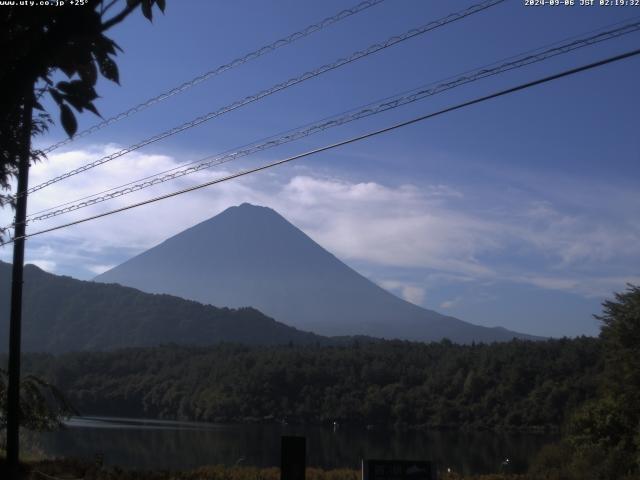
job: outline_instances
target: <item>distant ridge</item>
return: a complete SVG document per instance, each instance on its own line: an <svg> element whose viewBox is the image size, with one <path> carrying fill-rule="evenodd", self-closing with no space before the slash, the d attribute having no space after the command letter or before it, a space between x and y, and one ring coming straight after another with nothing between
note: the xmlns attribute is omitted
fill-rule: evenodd
<svg viewBox="0 0 640 480"><path fill-rule="evenodd" d="M286 324L323 335L364 335L420 341L436 341L446 338L459 343L505 341L515 338L528 339L538 338L499 328L489 328L475 325L416 306L391 294L344 264L272 209L245 203L227 210L168 239L154 247L95 278L97 282L118 283L152 293L166 293L208 304L233 307L252 306Z"/></svg>
<svg viewBox="0 0 640 480"><path fill-rule="evenodd" d="M108 350L125 347L144 347L171 343L204 346L225 342L241 343L249 345L320 344L346 342L351 339L329 339L295 329L278 322L251 308L235 310L210 306L168 295L153 295L131 288L77 280L69 277L50 274L33 265L25 265L25 272L22 341L24 351L58 353L62 352ZM0 353L7 349L11 265L0 261Z"/></svg>

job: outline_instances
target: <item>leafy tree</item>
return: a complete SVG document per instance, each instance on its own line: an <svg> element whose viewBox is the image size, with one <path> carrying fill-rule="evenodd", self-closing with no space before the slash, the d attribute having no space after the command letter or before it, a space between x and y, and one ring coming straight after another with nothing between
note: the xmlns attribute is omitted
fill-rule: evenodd
<svg viewBox="0 0 640 480"><path fill-rule="evenodd" d="M243 346L223 344L209 347L168 346L100 352L71 353L59 356L44 354L25 356L24 367L56 384L83 413L221 422L270 421L277 419L311 424L332 423L407 427L411 428L454 427L473 429L541 430L558 428L576 406L596 396L596 380L602 371L600 341L591 337L571 340L552 340L544 342L513 342L474 346L436 343L428 344L393 341L336 346ZM515 373L526 367L538 373L523 388ZM453 386L452 377L459 377L459 382Z"/></svg>
<svg viewBox="0 0 640 480"><path fill-rule="evenodd" d="M602 322L600 337L603 352L604 364L597 395L579 407L569 419L566 434L561 443L549 447L534 465L533 472L544 478L557 478L607 480L626 478L637 478L640 473L640 290L638 286L629 285L625 292L615 294L615 299L603 302L603 314L595 317Z"/></svg>
<svg viewBox="0 0 640 480"><path fill-rule="evenodd" d="M24 427L31 430L42 431L54 430L60 427L63 420L76 412L56 387L34 375L27 375L21 382L20 424ZM0 368L0 431L6 429L6 410L2 407L6 404L7 390L7 371Z"/></svg>
<svg viewBox="0 0 640 480"><path fill-rule="evenodd" d="M627 291L615 294L615 300L608 300L603 303L603 314L595 317L603 323L600 336L603 342L605 354L605 368L604 387L609 394L619 399L622 403L637 406L636 414L640 412L640 287L628 285Z"/></svg>
<svg viewBox="0 0 640 480"><path fill-rule="evenodd" d="M49 95L59 109L60 121L67 134L72 137L78 129L74 111L82 113L85 109L99 115L93 102L98 96L95 88L99 74L111 81L119 82L118 69L114 59L120 47L105 33L123 21L139 7L150 21L154 4L164 11L166 0L83 0L82 4L67 2L60 5L20 5L4 5L0 10L0 47L2 68L0 72L0 190L9 190L12 177L19 177L20 190L26 190L29 163L44 158L44 152L31 149L31 138L45 131L53 121L41 102L43 96ZM41 408L41 399L35 386L44 387L36 377L30 377L20 385L25 391L22 400L22 413L28 419L27 409L48 426L51 420ZM9 469L15 469L17 460L17 431L16 415L9 417L7 449ZM26 196L21 202L11 195L0 195L0 205L18 206L17 220L22 221L26 212ZM17 388L9 393L4 393L0 407L10 415L19 393ZM17 285L21 284L21 268L24 239L16 246ZM10 380L17 383L18 363L12 363ZM55 82L60 72L66 76L68 80ZM19 345L11 351L19 358ZM4 234L4 228L0 228L0 241Z"/></svg>
<svg viewBox="0 0 640 480"><path fill-rule="evenodd" d="M572 420L569 440L576 447L578 456L593 458L593 456L582 452L598 451L603 458L599 464L610 466L602 478L618 478L625 473L640 473L640 392L640 286L629 285L625 292L615 294L615 300L608 300L603 303L603 314L596 317L603 323L600 336L603 343L604 355L604 375L599 398L583 407Z"/></svg>
<svg viewBox="0 0 640 480"><path fill-rule="evenodd" d="M43 96L49 95L58 107L60 122L68 135L72 137L78 128L74 112L89 111L99 115L93 102L98 96L95 87L99 75L117 83L119 76L115 58L120 47L105 34L140 7L145 18L152 19L152 8L155 4L163 12L166 0L87 0L84 5L46 6L5 6L0 9L0 47L2 68L0 72L0 190L9 190L11 178L17 176L20 154L29 148L32 163L42 158L42 152L30 149L30 137L45 132L52 121L41 102ZM0 194L0 204L13 203L12 196ZM68 80L53 82L57 72L62 72ZM30 105L38 112L32 121Z"/></svg>

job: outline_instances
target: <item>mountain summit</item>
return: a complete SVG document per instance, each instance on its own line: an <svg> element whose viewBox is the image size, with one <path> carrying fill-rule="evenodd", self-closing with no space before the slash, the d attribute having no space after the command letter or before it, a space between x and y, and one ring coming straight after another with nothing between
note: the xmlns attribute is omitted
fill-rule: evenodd
<svg viewBox="0 0 640 480"><path fill-rule="evenodd" d="M168 239L156 246L95 278L97 282L117 283L151 293L166 293L216 306L236 307L251 306L290 326L324 335L363 335L424 341L440 340L445 337L457 342L510 340L514 337L528 337L500 328L481 327L416 306L395 296L364 277L343 263L272 209L245 203L227 210Z"/></svg>

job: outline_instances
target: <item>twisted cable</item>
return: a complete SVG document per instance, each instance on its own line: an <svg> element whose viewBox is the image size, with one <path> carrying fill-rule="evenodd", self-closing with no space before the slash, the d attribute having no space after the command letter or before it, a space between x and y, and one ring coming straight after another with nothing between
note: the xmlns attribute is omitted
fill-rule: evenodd
<svg viewBox="0 0 640 480"><path fill-rule="evenodd" d="M51 145L43 150L45 154L49 153L60 147L69 143L78 138L85 137L114 123L137 113L151 106L187 90L192 87L224 72L251 61L312 34L342 20L381 3L386 0L366 0L351 8L346 9L315 24L310 25L303 29L253 51L226 64L221 65L173 88L98 123L70 137Z"/></svg>
<svg viewBox="0 0 640 480"><path fill-rule="evenodd" d="M432 84L373 103L317 122L288 132L282 136L270 138L263 142L250 145L237 150L213 156L209 156L181 167L177 167L97 194L50 208L29 216L27 223L44 220L141 190L247 156L315 134L337 126L394 109L423 99L468 83L536 63L581 48L612 39L640 30L640 20L630 24L592 36L556 46L541 52L521 55L513 60L468 72L448 81Z"/></svg>
<svg viewBox="0 0 640 480"><path fill-rule="evenodd" d="M177 126L125 148L77 168L69 171L28 189L26 194L30 194L70 177L104 164L148 145L164 139L199 125L210 120L298 84L358 60L407 40L489 8L505 1L506 0L488 0L419 27L408 30L402 34L393 36L381 43L374 44L365 49L353 53L349 56L307 72L225 106L217 110L207 113L181 125Z"/></svg>

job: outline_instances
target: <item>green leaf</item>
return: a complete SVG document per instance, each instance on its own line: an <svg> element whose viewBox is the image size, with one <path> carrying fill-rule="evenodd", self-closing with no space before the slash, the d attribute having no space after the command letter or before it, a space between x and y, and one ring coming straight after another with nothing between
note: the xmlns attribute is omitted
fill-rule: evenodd
<svg viewBox="0 0 640 480"><path fill-rule="evenodd" d="M97 109L94 105L93 102L90 102L85 105L85 108L93 113L97 116L102 118L102 117Z"/></svg>
<svg viewBox="0 0 640 480"><path fill-rule="evenodd" d="M156 0L156 4L157 4L159 8L162 12L163 13L165 12L166 4L165 0Z"/></svg>
<svg viewBox="0 0 640 480"><path fill-rule="evenodd" d="M56 86L58 90L59 90L65 93L69 93L70 89L72 88L70 83L65 81L60 81L62 82L58 82Z"/></svg>
<svg viewBox="0 0 640 480"><path fill-rule="evenodd" d="M143 15L150 21L152 21L152 0L142 0L141 6Z"/></svg>
<svg viewBox="0 0 640 480"><path fill-rule="evenodd" d="M51 66L59 68L70 78L78 71L78 66L90 55L91 49L90 44L80 44L76 41L71 43L66 43L63 48L58 49L52 56L52 62Z"/></svg>
<svg viewBox="0 0 640 480"><path fill-rule="evenodd" d="M119 73L118 68L115 62L109 57L105 56L100 60L99 65L101 74L106 78L119 84Z"/></svg>
<svg viewBox="0 0 640 480"><path fill-rule="evenodd" d="M60 95L60 101L57 103L62 103L66 102L73 106L77 111L82 112L84 108L88 108L92 101L97 98L97 94L93 86L81 80L74 80L70 82L59 82L57 85L58 91L64 93L64 95Z"/></svg>
<svg viewBox="0 0 640 480"><path fill-rule="evenodd" d="M68 105L64 104L60 105L61 113L61 123L66 133L71 137L76 133L77 129L77 122L75 116Z"/></svg>
<svg viewBox="0 0 640 480"><path fill-rule="evenodd" d="M57 85L59 89L63 91L68 95L76 97L84 102L88 101L92 101L98 97L97 93L92 85L88 84L82 80L75 80L71 82L61 82Z"/></svg>
<svg viewBox="0 0 640 480"><path fill-rule="evenodd" d="M59 105L62 105L63 101L63 97L60 92L56 89L54 88L50 88L49 90L50 94L55 102Z"/></svg>
<svg viewBox="0 0 640 480"><path fill-rule="evenodd" d="M85 106L85 102L84 102L80 99L74 96L66 95L65 94L64 99L64 100L74 107L77 111L81 113L83 110Z"/></svg>
<svg viewBox="0 0 640 480"><path fill-rule="evenodd" d="M62 64L58 66L69 78L73 76L76 71L76 67L69 65Z"/></svg>
<svg viewBox="0 0 640 480"><path fill-rule="evenodd" d="M100 35L94 39L93 47L91 52L96 58L100 58L107 54L116 55L117 51L118 50L122 51L122 49L111 39L103 35Z"/></svg>
<svg viewBox="0 0 640 480"><path fill-rule="evenodd" d="M92 59L91 59L78 68L78 70L80 77L84 82L93 86L97 83L97 69Z"/></svg>

